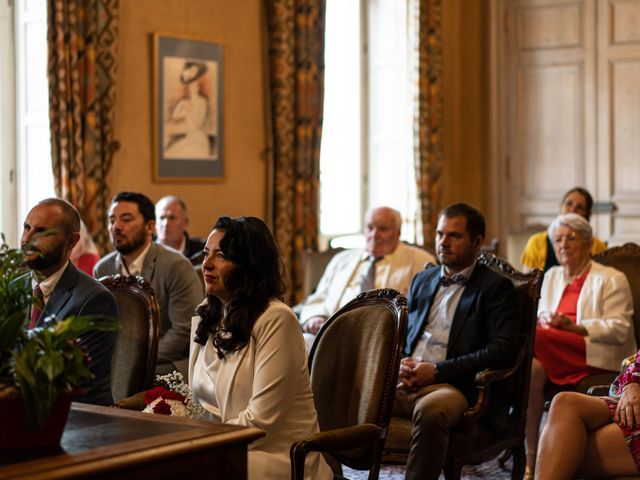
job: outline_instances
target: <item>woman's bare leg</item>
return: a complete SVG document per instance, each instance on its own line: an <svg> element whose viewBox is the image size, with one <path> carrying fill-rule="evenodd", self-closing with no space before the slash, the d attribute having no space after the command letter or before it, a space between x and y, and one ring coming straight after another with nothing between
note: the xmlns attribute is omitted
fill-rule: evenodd
<svg viewBox="0 0 640 480"><path fill-rule="evenodd" d="M593 479L616 477L636 476L638 471L632 456L626 444L622 431L618 425L611 423L588 434L586 451L582 462L577 472L580 478Z"/></svg>
<svg viewBox="0 0 640 480"><path fill-rule="evenodd" d="M546 426L542 434L536 467L536 480L552 480L572 479L579 468L596 478L602 478L605 470L613 474L622 474L630 471L635 473L635 465L627 448L622 433L617 425L611 424L608 407L602 398L571 392L564 392L557 395L553 400ZM623 461L626 454L628 461Z"/></svg>
<svg viewBox="0 0 640 480"><path fill-rule="evenodd" d="M527 416L525 445L527 457L527 466L533 469L536 461L536 454L538 446L539 428L544 406L544 387L547 381L547 376L541 363L534 357L532 363L532 368L531 375Z"/></svg>

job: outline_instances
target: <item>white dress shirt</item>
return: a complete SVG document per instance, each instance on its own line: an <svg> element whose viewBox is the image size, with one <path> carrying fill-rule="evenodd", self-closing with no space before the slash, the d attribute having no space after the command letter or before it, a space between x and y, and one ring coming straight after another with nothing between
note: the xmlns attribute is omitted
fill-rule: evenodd
<svg viewBox="0 0 640 480"><path fill-rule="evenodd" d="M44 297L44 304L46 304L58 283L68 265L68 261L57 271L51 275L47 278L39 282L36 277L36 273L32 270L31 277L31 281L32 289L39 285Z"/></svg>
<svg viewBox="0 0 640 480"><path fill-rule="evenodd" d="M142 252L130 265L126 265L124 259L120 253L121 267L121 273L124 275L140 275L142 271L144 260L151 246L151 241L147 246Z"/></svg>
<svg viewBox="0 0 640 480"><path fill-rule="evenodd" d="M428 322L412 354L412 358L433 364L446 359L446 355L450 330L453 318L466 284L473 272L477 262L458 273L465 277L464 283L457 283L447 286L439 285L430 308ZM446 277L444 265L442 266L440 278Z"/></svg>

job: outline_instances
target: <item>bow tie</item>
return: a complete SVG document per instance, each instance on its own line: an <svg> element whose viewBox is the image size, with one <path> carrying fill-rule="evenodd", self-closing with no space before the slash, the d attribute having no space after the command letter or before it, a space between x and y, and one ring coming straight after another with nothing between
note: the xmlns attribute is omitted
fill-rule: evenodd
<svg viewBox="0 0 640 480"><path fill-rule="evenodd" d="M462 273L458 273L450 277L448 277L443 275L440 279L440 285L447 287L451 285L458 284L463 284L465 281L465 277Z"/></svg>

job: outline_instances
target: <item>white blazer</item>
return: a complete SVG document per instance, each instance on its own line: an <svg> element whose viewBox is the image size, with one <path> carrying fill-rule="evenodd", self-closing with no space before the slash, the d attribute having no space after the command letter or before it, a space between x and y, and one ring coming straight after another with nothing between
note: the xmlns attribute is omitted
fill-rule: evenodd
<svg viewBox="0 0 640 480"><path fill-rule="evenodd" d="M614 371L618 371L624 358L637 352L632 318L633 312L633 304L631 291L626 275L613 268L591 261L591 268L579 295L577 306L577 324L581 325L588 331L588 336L584 337L586 344L586 362L588 366ZM551 313L555 312L559 304L567 282L562 265L548 269L544 277L538 311L538 316L544 312Z"/></svg>
<svg viewBox="0 0 640 480"><path fill-rule="evenodd" d="M353 298L343 298L345 292L361 262L367 258L367 254L361 249L350 249L335 255L326 268L315 292L308 297L303 305L300 316L300 323L304 323L309 319L316 316L329 317ZM407 245L401 242L391 254L385 256L378 264L376 270L376 288L392 288L403 294L407 294L412 280L415 275L424 269L428 262L436 263L435 257L422 249Z"/></svg>
<svg viewBox="0 0 640 480"><path fill-rule="evenodd" d="M210 336L205 346L192 342L190 351L189 372L189 383L198 401L218 422L255 427L264 431L266 435L250 444L248 454L248 471L250 479L279 479L290 478L290 466L289 451L292 444L319 431L316 411L310 386L304 342L295 314L288 306L277 300L272 300L266 310L254 324L250 341L245 348L219 359ZM312 453L307 457L305 468L305 479L333 479L332 472L320 454ZM192 339L201 317L197 316L192 319Z"/></svg>

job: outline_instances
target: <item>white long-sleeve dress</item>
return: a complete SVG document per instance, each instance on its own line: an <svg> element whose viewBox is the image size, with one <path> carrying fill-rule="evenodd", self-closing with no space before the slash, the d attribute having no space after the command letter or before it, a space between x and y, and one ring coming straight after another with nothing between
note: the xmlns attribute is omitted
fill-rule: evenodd
<svg viewBox="0 0 640 480"><path fill-rule="evenodd" d="M189 383L197 399L213 417L223 423L251 426L265 431L266 435L250 444L248 455L248 471L250 479L283 479L290 478L289 450L292 444L319 431L316 411L310 386L304 342L295 314L287 305L277 300L272 300L266 310L258 319L254 325L250 341L245 348L219 359L210 337L204 347L192 341L190 353ZM312 453L307 457L305 468L305 479L333 479L332 472L320 454ZM192 321L192 339L200 319L197 315Z"/></svg>

